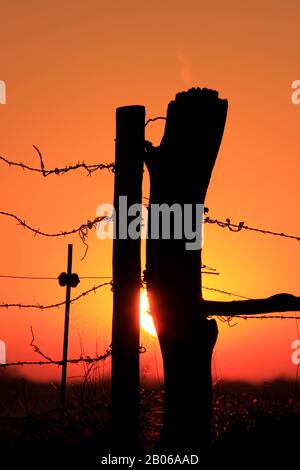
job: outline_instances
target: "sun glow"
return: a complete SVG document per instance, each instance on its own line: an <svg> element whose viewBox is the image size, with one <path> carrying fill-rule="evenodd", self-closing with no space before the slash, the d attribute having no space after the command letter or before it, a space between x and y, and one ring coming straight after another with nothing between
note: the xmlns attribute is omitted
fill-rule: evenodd
<svg viewBox="0 0 300 470"><path fill-rule="evenodd" d="M140 300L140 324L144 331L148 333L148 334L152 336L157 337L157 335L156 331L152 317L149 312L149 302L146 289L142 289L141 291Z"/></svg>

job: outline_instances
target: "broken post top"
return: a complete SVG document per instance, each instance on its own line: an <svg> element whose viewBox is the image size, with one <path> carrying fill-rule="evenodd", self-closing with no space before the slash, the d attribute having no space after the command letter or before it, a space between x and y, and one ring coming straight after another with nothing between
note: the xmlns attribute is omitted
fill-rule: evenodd
<svg viewBox="0 0 300 470"><path fill-rule="evenodd" d="M134 141L136 134L138 139L142 133L143 139L144 139L145 115L145 107L141 105L132 105L120 107L116 109L116 136L119 140L125 139L125 141Z"/></svg>
<svg viewBox="0 0 300 470"><path fill-rule="evenodd" d="M221 142L226 120L228 104L227 100L220 99L217 91L202 88L193 88L187 91L178 93L173 101L169 102L164 134L160 146L151 150L149 147L146 161L154 187L156 178L168 180L167 191L161 196L171 199L177 198L177 202L185 200L203 202ZM182 187L181 195L177 187Z"/></svg>
<svg viewBox="0 0 300 470"><path fill-rule="evenodd" d="M217 91L204 88L192 88L187 91L178 93L175 99L168 104L167 118L164 135L161 142L161 147L166 146L179 146L182 151L192 151L199 150L203 156L205 150L208 150L215 160L221 141L225 125L227 113L228 104L227 100L220 99Z"/></svg>

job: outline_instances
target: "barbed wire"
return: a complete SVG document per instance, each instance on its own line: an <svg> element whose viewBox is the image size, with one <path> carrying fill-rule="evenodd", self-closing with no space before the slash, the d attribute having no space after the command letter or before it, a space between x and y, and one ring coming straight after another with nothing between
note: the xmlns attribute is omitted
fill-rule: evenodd
<svg viewBox="0 0 300 470"><path fill-rule="evenodd" d="M96 227L101 222L111 220L111 217L105 216L97 217L82 224L78 227L70 230L63 230L59 232L53 233L46 232L36 228L32 227L29 225L17 215L3 211L0 211L0 215L2 215L13 219L17 221L19 225L31 231L36 235L39 235L47 237L55 237L72 235L78 233L82 242L83 242L86 247L85 253L83 257L84 258L88 249L88 246L85 239L88 237L88 231ZM283 232L276 232L269 230L250 227L241 222L238 224L233 224L228 217L225 222L217 219L212 219L209 217L204 217L204 223L215 224L220 227L228 229L233 232L239 232L243 229L270 235L293 239L300 241L300 236L289 235Z"/></svg>
<svg viewBox="0 0 300 470"><path fill-rule="evenodd" d="M233 319L231 318L235 319L238 318L246 320L251 319L255 319L259 320L270 319L291 320L299 320L300 318L300 316L295 316L275 315L234 315L234 314L231 316L226 318Z"/></svg>
<svg viewBox="0 0 300 470"><path fill-rule="evenodd" d="M66 304L66 301L60 301L62 302L47 305L33 304L11 303L4 303L0 304L0 308L17 308L22 309L33 308L35 309L46 310L54 308L58 308ZM233 315L228 316L224 317L224 321L228 322L232 318L246 318L267 319L265 318L274 319L291 319L296 320L300 319L300 317L295 316L271 315L240 315ZM70 300L70 303L73 303L86 296L93 292L95 293L99 288L106 286L110 286L113 292L113 281L111 280L110 282L106 282L93 287L88 290L83 292L76 297ZM212 287L202 286L202 288L211 291L248 300L253 300L249 297ZM146 287L145 281L141 278L141 286ZM213 316L217 316L221 321L223 316L217 315L210 315Z"/></svg>
<svg viewBox="0 0 300 470"><path fill-rule="evenodd" d="M43 365L54 365L61 366L66 363L71 364L87 363L89 364L98 362L106 359L113 354L112 348L113 347L109 346L104 354L95 357L85 356L80 355L80 357L72 359L69 359L65 361L61 360L53 360L49 358L49 360L41 361L19 361L2 364L0 364L0 367L4 368L9 367L36 365L42 366ZM141 344L139 347L139 353L142 354L146 352L146 348Z"/></svg>
<svg viewBox="0 0 300 470"><path fill-rule="evenodd" d="M53 233L46 232L36 228L32 227L19 217L14 214L9 213L4 211L0 211L0 215L8 217L14 219L19 223L16 225L20 225L25 228L34 233L35 236L38 235L46 237L54 237L67 236L72 235L78 233L81 240L86 247L85 252L82 258L83 260L87 253L88 249L88 245L86 242L88 235L89 230L95 228L102 221L110 219L110 217L105 216L97 217L93 220L89 220L85 223L81 224L79 227L69 230L64 230L59 232Z"/></svg>
<svg viewBox="0 0 300 470"><path fill-rule="evenodd" d="M106 169L114 172L115 167L115 163L108 163L88 164L83 161L73 165L67 166L63 168L45 169L43 158L41 152L37 146L33 145L33 149L34 148L38 154L40 160L41 168L31 167L21 162L11 161L4 157L0 155L0 160L9 165L21 168L21 169L42 174L45 177L53 174L58 175L64 174L74 170L80 169L84 169L90 177L92 173L98 170L102 170Z"/></svg>
<svg viewBox="0 0 300 470"><path fill-rule="evenodd" d="M244 229L245 230L253 231L264 234L288 238L297 240L299 243L300 239L300 236L298 236L287 234L283 232L277 232L265 229L262 229L248 226L243 222L239 222L239 224L236 224L232 223L230 218L227 218L226 221L221 221L217 219L213 219L208 216L204 218L204 223L215 224L220 227L223 228L228 228L230 231L235 232L239 232Z"/></svg>
<svg viewBox="0 0 300 470"><path fill-rule="evenodd" d="M251 298L243 295L237 294L227 291L216 288L204 286L202 286L202 290L203 289L215 292L222 294L228 295L229 296L233 296L239 298L241 298L247 300L251 300Z"/></svg>
<svg viewBox="0 0 300 470"><path fill-rule="evenodd" d="M82 354L79 358L71 359L66 360L68 361L58 360L54 360L36 361L20 361L12 362L4 364L0 364L0 367L4 368L9 367L21 366L34 365L53 365L62 366L66 361L68 364L91 363L98 362L104 360L112 355L112 349L108 348L105 354L97 356L98 357L82 356Z"/></svg>
<svg viewBox="0 0 300 470"><path fill-rule="evenodd" d="M33 145L34 150L36 151L39 157L41 168L32 167L21 162L12 161L0 155L0 160L10 166L18 167L24 170L39 173L46 177L50 175L59 175L67 173L71 171L79 169L83 169L87 172L89 177L93 173L98 170L102 170L106 169L113 172L115 171L115 163L112 162L108 163L104 163L88 164L83 161L73 165L67 165L62 168L46 169L45 166L42 153L39 148L35 145ZM154 122L158 120L166 120L167 117L159 116L154 118L149 118L145 123L145 128L150 122Z"/></svg>
<svg viewBox="0 0 300 470"><path fill-rule="evenodd" d="M44 310L55 308L58 308L66 304L66 301L62 301L57 303L48 305L33 304L11 303L2 303L0 304L0 308L24 308L28 308ZM107 282L94 286L88 290L85 291L80 294L76 297L70 300L70 303L73 303L93 292L95 293L97 290L105 286L111 286L112 288L112 282Z"/></svg>
<svg viewBox="0 0 300 470"><path fill-rule="evenodd" d="M274 315L258 315L260 314L254 315L234 315L234 314L230 316L212 315L208 315L207 319L208 318L213 318L215 317L220 321L227 324L230 328L234 327L239 324L237 323L239 322L231 323L236 319L241 319L246 320L250 319L263 320L267 319L286 320L296 320L300 319L300 316L296 316Z"/></svg>

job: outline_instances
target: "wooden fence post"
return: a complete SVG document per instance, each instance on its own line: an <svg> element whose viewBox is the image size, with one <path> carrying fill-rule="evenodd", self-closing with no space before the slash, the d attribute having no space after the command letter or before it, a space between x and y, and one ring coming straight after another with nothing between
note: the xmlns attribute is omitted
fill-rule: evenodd
<svg viewBox="0 0 300 470"><path fill-rule="evenodd" d="M141 272L140 249L141 243L140 238L132 239L128 237L128 226L133 217L127 217L125 205L129 208L133 204L142 204L142 186L144 151L145 107L141 106L127 106L116 109L116 143L114 205L115 210L114 231L115 237L113 245L113 314L112 337L112 415L115 447L128 449L137 447L138 439L139 383L139 346L140 286Z"/></svg>
<svg viewBox="0 0 300 470"><path fill-rule="evenodd" d="M204 311L199 308L201 296L201 247L190 251L186 249L187 239L152 239L148 236L147 248L146 278L150 304L160 343L164 364L165 394L165 433L167 446L183 450L205 448L209 435L212 407L211 355L217 336L217 327L214 320L207 320ZM211 90L192 89L187 92L179 93L174 101L169 104L164 136L159 147L154 149L148 142L146 163L149 170L151 186L150 195L150 204L179 204L184 211L184 204L190 204L195 210L196 204L203 204L213 168L222 138L227 112L227 101L218 99L218 93ZM148 226L151 234L153 222L150 211Z"/></svg>

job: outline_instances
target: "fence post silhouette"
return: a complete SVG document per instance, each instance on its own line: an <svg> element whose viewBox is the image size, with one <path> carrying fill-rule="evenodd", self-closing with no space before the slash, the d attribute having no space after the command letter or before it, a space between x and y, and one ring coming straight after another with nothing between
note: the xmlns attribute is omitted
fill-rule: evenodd
<svg viewBox="0 0 300 470"><path fill-rule="evenodd" d="M145 108L141 106L127 106L116 109L116 143L114 205L115 210L113 256L113 309L112 344L112 413L114 441L118 449L122 448L126 450L137 447L138 441L139 382L139 335L141 262L140 258L141 242L140 237L133 239L128 236L128 226L135 216L129 216L126 221L125 202L129 208L132 204L142 204L142 186L144 151ZM119 199L125 196L127 197L127 201Z"/></svg>
<svg viewBox="0 0 300 470"><path fill-rule="evenodd" d="M165 445L170 448L185 449L204 449L209 439L212 409L211 355L217 336L217 326L215 320L207 320L203 310L199 314L201 294L201 248L187 251L186 246L187 239L152 239L148 237L147 244L146 278L151 311L153 315L160 343L164 365L165 395ZM146 162L150 175L150 204L179 204L183 208L185 204L190 204L195 211L196 204L203 204L213 168L222 138L227 112L227 101L218 98L218 93L211 90L192 89L187 92L177 94L176 99L169 104L164 135L159 148L154 148L150 143L146 143L147 153ZM150 233L153 222L150 211L148 225Z"/></svg>
<svg viewBox="0 0 300 470"><path fill-rule="evenodd" d="M77 286L79 282L79 278L77 274L73 274L72 271L73 245L68 243L67 273L64 272L60 274L58 279L59 283L62 287L66 286L65 318L64 327L63 352L62 374L61 383L61 420L64 420L66 397L67 368L68 350L69 326L71 292L71 288Z"/></svg>

